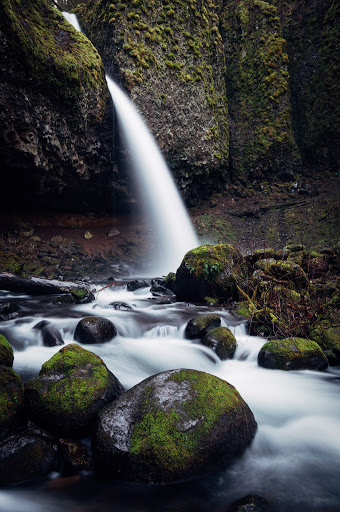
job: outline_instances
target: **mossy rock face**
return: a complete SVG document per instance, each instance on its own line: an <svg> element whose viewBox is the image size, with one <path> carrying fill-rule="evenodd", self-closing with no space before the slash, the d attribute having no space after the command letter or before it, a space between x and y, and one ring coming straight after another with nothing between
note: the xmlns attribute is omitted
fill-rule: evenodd
<svg viewBox="0 0 340 512"><path fill-rule="evenodd" d="M8 367L12 368L13 364L14 358L13 350L7 339L1 333L0 335L0 365L8 366Z"/></svg>
<svg viewBox="0 0 340 512"><path fill-rule="evenodd" d="M291 337L283 340L274 340L266 343L261 349L258 355L258 364L265 368L287 370L299 370L303 369L318 370L323 370L327 368L328 364L327 358L318 344L313 341L300 338L295 338Z"/></svg>
<svg viewBox="0 0 340 512"><path fill-rule="evenodd" d="M42 430L31 425L30 427L17 430L5 438L0 443L0 484L16 483L27 480L44 476L57 469L57 447L56 442L52 437Z"/></svg>
<svg viewBox="0 0 340 512"><path fill-rule="evenodd" d="M174 290L177 296L183 300L203 301L206 296L228 299L237 298L237 285L243 283L247 275L247 265L241 253L235 248L229 244L220 244L216 245L204 245L188 252L185 256L181 264L176 273L176 280Z"/></svg>
<svg viewBox="0 0 340 512"><path fill-rule="evenodd" d="M203 344L213 349L221 360L232 358L236 349L237 345L236 339L230 329L226 327L217 327L205 335L201 340Z"/></svg>
<svg viewBox="0 0 340 512"><path fill-rule="evenodd" d="M186 327L185 332L185 337L188 339L202 338L210 331L220 326L221 322L221 317L216 314L204 314L194 318L189 321Z"/></svg>
<svg viewBox="0 0 340 512"><path fill-rule="evenodd" d="M227 175L229 143L228 109L226 96L224 51L220 30L218 3L175 0L170 3L166 1L141 0L124 3L110 0L102 0L80 5L77 12L82 21L85 31L101 54L109 75L129 91L131 97L156 139L166 159L185 198L192 204L196 204L199 196L208 196L226 181Z"/></svg>
<svg viewBox="0 0 340 512"><path fill-rule="evenodd" d="M23 417L24 393L20 376L9 367L0 365L0 439L14 426L19 425Z"/></svg>
<svg viewBox="0 0 340 512"><path fill-rule="evenodd" d="M298 290L309 287L309 281L308 277L302 268L298 264L291 261L278 261L274 259L270 258L271 259L266 259L256 262L255 267L263 271L265 275L268 275L269 277L273 277L277 280L288 286L296 288Z"/></svg>
<svg viewBox="0 0 340 512"><path fill-rule="evenodd" d="M322 349L327 356L330 364L333 365L340 365L340 327L331 327L328 322L324 322L312 327L310 334L310 338L316 342Z"/></svg>
<svg viewBox="0 0 340 512"><path fill-rule="evenodd" d="M3 64L3 78L0 85L0 137L2 141L2 178L8 192L2 204L13 204L14 200L50 208L72 204L72 208L83 209L112 207L112 183L119 180L118 172L112 172L115 161L115 151L112 147L113 118L111 100L106 83L104 67L100 56L86 36L75 30L49 0L3 0L0 5L0 59ZM122 183L118 188L122 191Z"/></svg>
<svg viewBox="0 0 340 512"><path fill-rule="evenodd" d="M193 370L172 370L148 378L122 395L118 400L105 408L100 415L94 445L95 467L102 472L116 474L124 479L154 482L165 482L188 478L194 475L233 461L242 454L255 435L257 424L251 411L234 387L225 381L206 373Z"/></svg>
<svg viewBox="0 0 340 512"><path fill-rule="evenodd" d="M122 393L123 389L119 381L108 369L100 357L76 344L70 344L64 347L43 365L38 377L27 381L25 385L25 401L27 413L32 420L48 430L62 436L88 434L100 410L108 403L114 400Z"/></svg>
<svg viewBox="0 0 340 512"><path fill-rule="evenodd" d="M250 0L246 2L238 0L224 1L220 14L222 36L225 43L225 49L227 69L227 88L231 138L230 151L232 164L236 174L240 177L258 180L279 179L282 174L294 179L294 173L301 168L301 158L294 138L291 112L288 61L286 50L286 42L282 34L282 28L276 7L270 2L259 0Z"/></svg>
<svg viewBox="0 0 340 512"><path fill-rule="evenodd" d="M107 342L113 339L117 334L117 330L113 323L109 320L102 317L88 316L79 321L76 327L74 334L74 339L79 342L85 344L97 344Z"/></svg>

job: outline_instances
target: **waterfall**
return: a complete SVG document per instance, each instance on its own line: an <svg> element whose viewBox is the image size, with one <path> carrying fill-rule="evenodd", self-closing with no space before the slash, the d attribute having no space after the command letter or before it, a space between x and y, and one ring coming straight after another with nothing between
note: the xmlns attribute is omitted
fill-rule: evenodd
<svg viewBox="0 0 340 512"><path fill-rule="evenodd" d="M154 139L143 120L128 97L109 76L105 76L115 109L117 123L121 140L124 147L129 156L128 161L129 167L136 180L146 216L153 230L156 246L151 248L150 262L152 274L164 274L176 270L187 251L199 245L197 237L185 207L166 163ZM76 29L81 30L75 14L64 13L65 17Z"/></svg>

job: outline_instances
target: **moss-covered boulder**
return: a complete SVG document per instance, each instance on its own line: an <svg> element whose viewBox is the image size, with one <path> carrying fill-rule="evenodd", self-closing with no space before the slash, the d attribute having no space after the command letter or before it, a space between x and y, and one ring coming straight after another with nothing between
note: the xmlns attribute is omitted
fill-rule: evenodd
<svg viewBox="0 0 340 512"><path fill-rule="evenodd" d="M313 326L310 332L310 338L318 344L322 349L327 356L328 360L331 365L340 365L340 328L337 326L331 326L329 322L325 321L320 323Z"/></svg>
<svg viewBox="0 0 340 512"><path fill-rule="evenodd" d="M299 370L303 369L318 370L322 370L326 369L328 365L328 361L326 356L323 352L318 344L313 341L305 339L292 337L287 339L270 341L263 345L258 355L258 364L265 368L287 370Z"/></svg>
<svg viewBox="0 0 340 512"><path fill-rule="evenodd" d="M263 277L272 281L281 283L287 285L285 286L296 288L297 290L309 287L309 281L308 277L302 268L298 264L291 261L280 261L271 258L269 259L260 260L255 263L255 268L262 270L263 274L262 275Z"/></svg>
<svg viewBox="0 0 340 512"><path fill-rule="evenodd" d="M9 367L0 365L0 439L14 426L18 425L23 418L24 392L20 376Z"/></svg>
<svg viewBox="0 0 340 512"><path fill-rule="evenodd" d="M185 256L181 264L176 273L176 281L174 286L174 290L178 298L184 300L203 301L206 296L227 299L237 298L238 294L237 286L242 284L246 280L247 272L247 266L244 259L239 250L228 244L220 244L216 245L204 245L188 252Z"/></svg>
<svg viewBox="0 0 340 512"><path fill-rule="evenodd" d="M0 334L0 365L8 366L8 367L12 368L14 359L14 356L12 347L4 335Z"/></svg>
<svg viewBox="0 0 340 512"><path fill-rule="evenodd" d="M4 484L17 483L22 481L45 476L53 471L57 469L57 443L51 436L44 431L32 425L26 428L19 429L15 431L0 442L0 484Z"/></svg>
<svg viewBox="0 0 340 512"><path fill-rule="evenodd" d="M192 204L196 204L199 196L207 196L226 181L227 173L229 138L224 53L216 2L196 2L139 0L125 3L111 0L84 3L77 10L86 32L102 56L107 72L127 90L155 137L186 199Z"/></svg>
<svg viewBox="0 0 340 512"><path fill-rule="evenodd" d="M237 346L236 338L230 329L226 327L217 327L209 332L203 337L201 341L204 345L212 348L216 353L221 360L225 360L233 357Z"/></svg>
<svg viewBox="0 0 340 512"><path fill-rule="evenodd" d="M107 342L113 339L117 335L117 331L115 325L109 320L103 317L88 316L79 321L76 327L74 334L74 339L79 342L85 344L98 344Z"/></svg>
<svg viewBox="0 0 340 512"><path fill-rule="evenodd" d="M31 419L44 428L61 436L88 434L100 410L108 403L116 399L122 392L122 387L119 381L108 369L100 357L76 344L69 344L64 347L43 365L38 377L25 382L25 404L27 413Z"/></svg>
<svg viewBox="0 0 340 512"><path fill-rule="evenodd" d="M2 205L17 203L65 208L65 203L77 209L100 208L112 208L112 187L117 190L116 199L122 196L123 187L117 170L114 165L116 158L112 143L113 121L111 99L106 85L104 67L98 52L86 37L74 29L48 0L5 0L0 3L0 58L2 65L0 88L0 143L2 159L2 185L7 191L2 200Z"/></svg>
<svg viewBox="0 0 340 512"><path fill-rule="evenodd" d="M203 372L192 370L172 370L148 378L122 395L119 399L108 406L100 413L94 445L95 465L100 472L115 474L124 479L157 482L165 482L187 478L204 471L217 468L221 463L229 463L242 454L254 437L257 426L253 415L248 406L233 386L221 379Z"/></svg>
<svg viewBox="0 0 340 512"><path fill-rule="evenodd" d="M204 314L190 320L186 326L184 335L188 339L202 338L210 331L220 326L221 322L221 317L216 314Z"/></svg>

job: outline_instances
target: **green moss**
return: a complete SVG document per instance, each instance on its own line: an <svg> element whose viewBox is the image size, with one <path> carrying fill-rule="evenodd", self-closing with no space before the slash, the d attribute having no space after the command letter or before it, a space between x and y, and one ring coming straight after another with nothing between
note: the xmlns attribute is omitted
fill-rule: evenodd
<svg viewBox="0 0 340 512"><path fill-rule="evenodd" d="M189 429L183 432L178 429L178 424L180 417L175 405L165 410L153 409L152 402L147 392L144 404L144 414L142 420L135 425L131 438L131 453L140 459L146 459L151 456L160 469L176 473L189 467L200 446L200 441L203 437L208 435L215 423L228 412L236 409L241 399L234 387L217 377L207 374L190 370L180 370L172 374L168 379L178 383L188 382L191 388L190 399L180 403L186 415L186 421L192 421L196 423L195 429Z"/></svg>
<svg viewBox="0 0 340 512"><path fill-rule="evenodd" d="M12 347L4 335L0 334L0 365L9 366L7 367L12 367L14 358L13 351Z"/></svg>
<svg viewBox="0 0 340 512"><path fill-rule="evenodd" d="M20 376L9 367L0 365L0 434L3 427L7 426L11 423L15 416L22 406L23 400L23 388Z"/></svg>
<svg viewBox="0 0 340 512"><path fill-rule="evenodd" d="M311 340L294 337L291 337L283 340L275 340L265 343L259 352L259 360L261 360L261 355L266 352L271 354L271 356L275 362L275 368L280 369L289 369L289 363L302 359L319 357L320 358L324 358L327 367L327 360L320 347L318 344Z"/></svg>
<svg viewBox="0 0 340 512"><path fill-rule="evenodd" d="M49 87L54 89L56 99L72 100L84 90L104 88L105 81L104 70L99 54L85 36L73 28L58 11L45 0L32 0L28 3L23 0L3 0L0 9L0 27L6 34L10 43L23 66L28 67L31 77L34 77L37 87Z"/></svg>
<svg viewBox="0 0 340 512"><path fill-rule="evenodd" d="M216 245L203 245L188 252L185 256L183 261L186 268L196 277L203 275L207 278L212 280L228 265L233 265L241 260L242 258L239 252L232 246L228 244L218 244Z"/></svg>
<svg viewBox="0 0 340 512"><path fill-rule="evenodd" d="M109 382L109 375L108 370L100 357L76 344L70 344L64 347L45 363L43 365L39 375L43 379L34 379L29 382L29 387L34 387L38 392L44 388L46 384L43 377L55 374L62 376L59 380L49 383L48 388L48 393L41 395L40 393L40 398L44 406L61 414L65 414L74 411L81 411L87 408L96 398L96 394L107 387ZM87 369L91 367L90 373Z"/></svg>

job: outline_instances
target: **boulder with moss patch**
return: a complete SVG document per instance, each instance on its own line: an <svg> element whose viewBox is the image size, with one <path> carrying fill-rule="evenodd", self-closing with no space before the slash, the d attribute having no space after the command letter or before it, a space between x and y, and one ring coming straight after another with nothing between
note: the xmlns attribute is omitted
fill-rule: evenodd
<svg viewBox="0 0 340 512"><path fill-rule="evenodd" d="M12 347L4 335L0 334L0 365L8 366L8 367L12 368L14 359L14 356Z"/></svg>
<svg viewBox="0 0 340 512"><path fill-rule="evenodd" d="M179 369L169 371L150 377L125 393L116 401L104 409L100 414L94 445L95 466L102 472L116 474L122 478L154 482L166 482L187 478L210 469L216 469L221 464L229 463L242 454L254 437L257 425L252 412L234 387L222 379L200 371Z"/></svg>
<svg viewBox="0 0 340 512"><path fill-rule="evenodd" d="M301 267L301 266L292 261L282 261L271 258L269 259L260 260L255 263L255 267L263 272L263 276L269 280L269 281L278 282L297 289L298 290L309 287L309 280L307 275Z"/></svg>
<svg viewBox="0 0 340 512"><path fill-rule="evenodd" d="M108 369L100 357L76 344L70 344L64 347L43 365L38 377L27 381L25 385L25 402L27 413L32 420L48 430L62 436L88 434L100 410L108 403L116 399L122 393L123 389L119 381Z"/></svg>
<svg viewBox="0 0 340 512"><path fill-rule="evenodd" d="M24 393L20 376L9 367L0 365L0 438L4 436L12 427L18 425L22 421L23 417Z"/></svg>
<svg viewBox="0 0 340 512"><path fill-rule="evenodd" d="M221 317L216 314L204 314L190 320L187 325L185 331L185 337L188 339L202 338L210 331L220 326L221 322Z"/></svg>
<svg viewBox="0 0 340 512"><path fill-rule="evenodd" d="M299 370L303 369L318 370L325 370L328 366L328 361L326 356L323 352L318 344L310 340L300 338L290 337L290 338L279 340L275 340L265 343L258 354L258 364L265 368L287 370Z"/></svg>
<svg viewBox="0 0 340 512"><path fill-rule="evenodd" d="M203 301L206 296L227 299L237 298L238 291L237 286L243 284L246 279L247 273L247 265L240 251L229 244L219 244L217 245L204 245L188 252L185 256L179 268L177 269L174 290L178 298L185 300Z"/></svg>
<svg viewBox="0 0 340 512"><path fill-rule="evenodd" d="M225 327L217 327L205 335L201 340L204 345L210 347L215 350L217 355L221 360L225 360L233 357L237 346L236 338L229 328Z"/></svg>

